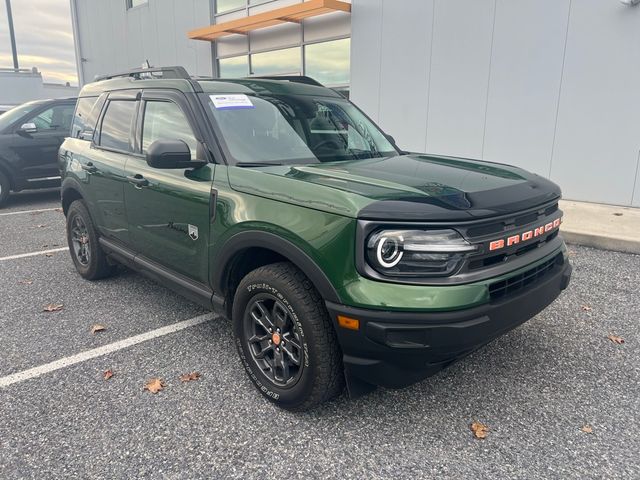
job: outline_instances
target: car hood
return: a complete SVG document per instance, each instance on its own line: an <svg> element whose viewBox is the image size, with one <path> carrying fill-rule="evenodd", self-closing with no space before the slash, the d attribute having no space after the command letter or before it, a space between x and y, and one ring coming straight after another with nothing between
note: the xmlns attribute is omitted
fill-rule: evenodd
<svg viewBox="0 0 640 480"><path fill-rule="evenodd" d="M559 199L561 193L559 187L548 180L515 167L487 162L449 157L411 154L385 158L307 165L262 167L250 170L271 176L271 182L251 180L252 175L230 174L230 181L233 187L247 192L365 219L415 221L442 220L468 220L517 212Z"/></svg>

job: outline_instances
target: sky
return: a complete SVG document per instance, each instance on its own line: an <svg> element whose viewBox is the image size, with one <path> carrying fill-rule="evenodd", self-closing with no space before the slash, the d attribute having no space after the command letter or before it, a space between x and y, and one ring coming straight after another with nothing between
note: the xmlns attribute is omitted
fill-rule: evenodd
<svg viewBox="0 0 640 480"><path fill-rule="evenodd" d="M71 85L77 85L77 72L69 0L11 0L19 63L20 68L28 68L37 67L42 74L45 82L58 83L70 82ZM5 0L0 0L0 67L12 68L13 64L6 10Z"/></svg>

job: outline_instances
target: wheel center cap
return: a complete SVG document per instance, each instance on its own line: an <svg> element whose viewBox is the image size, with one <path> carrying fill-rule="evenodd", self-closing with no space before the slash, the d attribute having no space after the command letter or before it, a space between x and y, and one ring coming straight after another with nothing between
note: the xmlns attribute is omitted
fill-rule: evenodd
<svg viewBox="0 0 640 480"><path fill-rule="evenodd" d="M280 345L281 341L281 336L279 333L275 332L272 335L272 340L273 344L277 346Z"/></svg>

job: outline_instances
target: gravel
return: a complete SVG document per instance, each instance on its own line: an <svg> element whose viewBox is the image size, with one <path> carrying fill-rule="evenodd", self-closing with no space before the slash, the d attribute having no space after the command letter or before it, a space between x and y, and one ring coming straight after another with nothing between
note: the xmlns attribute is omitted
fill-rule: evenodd
<svg viewBox="0 0 640 480"><path fill-rule="evenodd" d="M575 273L571 285L552 306L530 321L439 374L404 390L379 390L354 401L344 396L309 413L294 414L279 410L259 396L239 366L229 322L221 318L120 351L0 389L0 478L369 478L640 478L640 325L637 318L640 311L640 256L569 246ZM75 274L66 251L49 258L43 256L0 262L3 301L0 305L0 377L201 314L201 308L126 270L112 279L94 283L84 282ZM41 220L30 214L0 217L0 230L20 231ZM167 386L155 396L142 388L146 379L161 377ZM474 439L468 424L480 420L489 427L487 439ZM44 303L58 302L66 305L61 313L41 313ZM201 379L183 384L177 376L192 371L201 372ZM92 323L104 323L108 330L92 335L89 330ZM619 346L606 338L611 333L622 336L626 342ZM61 232L52 232L43 242L59 241ZM2 245L9 251L18 251L19 235L11 245ZM105 382L101 373L110 368L116 374ZM27 276L34 281L30 286L16 283ZM593 433L582 432L584 425L591 425ZM36 202L28 208L43 208Z"/></svg>

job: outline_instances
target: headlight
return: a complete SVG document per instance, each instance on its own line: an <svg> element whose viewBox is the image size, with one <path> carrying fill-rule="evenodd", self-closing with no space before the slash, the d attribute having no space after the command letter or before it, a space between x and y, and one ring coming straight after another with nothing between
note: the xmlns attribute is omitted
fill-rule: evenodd
<svg viewBox="0 0 640 480"><path fill-rule="evenodd" d="M478 247L469 243L455 230L383 230L375 232L368 237L366 248L367 260L370 266L382 275L399 277L408 276L445 276L453 274L467 256L476 251Z"/></svg>

